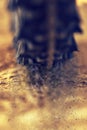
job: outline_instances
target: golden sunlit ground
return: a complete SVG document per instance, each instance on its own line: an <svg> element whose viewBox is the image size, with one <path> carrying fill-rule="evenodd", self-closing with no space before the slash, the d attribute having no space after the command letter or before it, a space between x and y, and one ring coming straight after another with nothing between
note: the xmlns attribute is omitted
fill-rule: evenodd
<svg viewBox="0 0 87 130"><path fill-rule="evenodd" d="M61 82L61 86L57 86L56 88L46 87L43 88L43 93L40 93L35 90L37 89L31 89L31 87L27 84L26 77L26 72L25 68L23 68L16 64L14 52L11 41L12 37L9 31L9 23L8 21L9 19L7 11L4 9L6 5L5 0L1 0L0 3L0 130L87 130L87 57L87 24L87 5L81 5L79 10L82 18L82 26L84 33L81 35L76 36L76 40L78 44L79 50L76 60L74 61L77 66L73 65L72 66L73 61L67 64L69 70L71 71L68 73L68 77L67 77L70 83L68 83L64 82L64 76ZM72 72L75 72L74 71L78 73L77 77L74 73L72 76L71 73ZM82 0L78 0L79 3Z"/></svg>

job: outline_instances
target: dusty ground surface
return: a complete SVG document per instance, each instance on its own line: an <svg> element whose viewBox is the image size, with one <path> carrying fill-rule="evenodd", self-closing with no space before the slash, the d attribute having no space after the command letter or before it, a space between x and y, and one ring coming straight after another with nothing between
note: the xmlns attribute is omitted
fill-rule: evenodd
<svg viewBox="0 0 87 130"><path fill-rule="evenodd" d="M11 42L11 35L8 31L8 27L9 22L8 21L8 17L7 13L4 9L5 4L5 0L1 0L0 3L0 57L0 130L86 130L87 128L87 62L86 58L87 52L87 42L86 44L87 38L87 28L86 24L87 22L87 15L86 10L87 12L87 6L81 7L80 8L80 12L82 17L83 23L84 34L76 37L76 39L78 42L79 49L80 51L78 52L77 59L68 63L67 64L68 75L66 71L65 70L63 75L67 75L67 80L68 82L65 81L65 77L62 78L60 85L54 88L46 86L45 85L42 89L42 94L41 92L39 93L35 88L31 89L31 88L27 82L27 77L25 68L22 67L16 64L15 60L14 51ZM73 74L70 72L74 72ZM75 74L78 73L77 75Z"/></svg>

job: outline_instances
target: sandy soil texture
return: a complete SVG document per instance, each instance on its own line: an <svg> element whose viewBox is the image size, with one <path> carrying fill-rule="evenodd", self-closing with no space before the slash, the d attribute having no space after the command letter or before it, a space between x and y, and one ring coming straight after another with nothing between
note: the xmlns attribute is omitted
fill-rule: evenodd
<svg viewBox="0 0 87 130"><path fill-rule="evenodd" d="M54 88L46 86L45 86L39 91L38 89L30 87L27 81L26 69L16 64L15 57L15 52L12 46L12 45L11 41L12 37L9 31L9 17L7 12L5 9L6 5L6 1L5 0L1 0L0 3L0 57L0 130L86 130L87 128L87 62L86 58L87 52L87 42L86 44L87 38L87 24L86 26L87 20L87 5L81 6L80 8L80 12L82 19L82 26L84 33L81 35L76 36L76 40L78 44L79 50L79 51L76 58L66 64L66 70L64 67L61 82ZM56 83L60 81L55 81ZM67 83L66 81L65 79L67 79Z"/></svg>

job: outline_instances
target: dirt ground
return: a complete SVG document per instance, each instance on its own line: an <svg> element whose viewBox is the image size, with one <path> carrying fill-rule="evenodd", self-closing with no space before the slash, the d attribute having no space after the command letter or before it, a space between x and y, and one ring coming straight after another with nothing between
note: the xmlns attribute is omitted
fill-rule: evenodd
<svg viewBox="0 0 87 130"><path fill-rule="evenodd" d="M87 38L87 24L86 26L87 20L87 5L81 6L80 8L80 12L82 19L82 26L84 33L81 35L76 36L76 40L78 44L79 50L79 51L76 58L68 63L67 62L66 71L64 71L62 80L61 81L60 85L54 88L46 86L43 87L41 92L34 88L31 88L27 82L27 80L26 69L16 64L15 57L15 52L13 48L11 43L12 37L9 31L9 19L7 11L5 9L6 5L6 1L5 0L1 0L0 3L0 130L86 130L87 128L87 62L86 58L87 52L87 42L86 44ZM65 78L66 76L68 81L66 84Z"/></svg>

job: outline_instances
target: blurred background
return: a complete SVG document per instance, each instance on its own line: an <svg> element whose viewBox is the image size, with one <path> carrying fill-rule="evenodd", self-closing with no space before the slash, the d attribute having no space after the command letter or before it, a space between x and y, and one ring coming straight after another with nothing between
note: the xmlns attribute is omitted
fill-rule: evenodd
<svg viewBox="0 0 87 130"><path fill-rule="evenodd" d="M79 72L80 74L77 79L77 84L74 88L66 86L61 86L61 88L57 88L52 90L53 92L51 97L47 96L47 95L51 95L49 91L49 94L47 93L47 88L44 89L46 92L45 94L39 94L39 96L35 90L31 93L31 91L28 86L25 82L26 77L25 72L20 71L24 68L20 69L22 68L17 65L16 66L15 58L15 54L12 43L12 35L9 30L9 26L10 22L9 23L10 16L7 10L6 9L6 4L7 0L0 0L0 130L53 130L86 130L87 128L87 0L77 0L77 4L79 13L82 19L81 26L83 30L83 34L79 34L75 35L76 40L78 45L79 51L77 54L77 61L79 64ZM73 71L72 68L71 71Z"/></svg>
<svg viewBox="0 0 87 130"><path fill-rule="evenodd" d="M87 46L86 48L87 43L86 45L87 41L87 12L86 14L87 10L87 0L77 0L77 2L79 13L81 17L82 20L81 25L83 30L83 34L79 34L75 35L76 39L80 52L81 53L77 53L80 55L79 60L80 64L84 66L87 66L87 62L86 57L87 53L86 55L86 50ZM10 25L9 18L10 20L10 15L8 15L8 13L6 9L6 2L8 1L4 0L1 0L0 3L0 49L2 50L7 48L5 47L10 47L9 45L13 46L12 45L12 36L9 30L10 26L9 23ZM2 70L1 64L0 67L1 68L0 71L1 69ZM9 62L9 61L10 60L6 61ZM10 64L9 64L10 66L12 65ZM4 59L6 58L1 58ZM2 54L2 51L1 52Z"/></svg>

